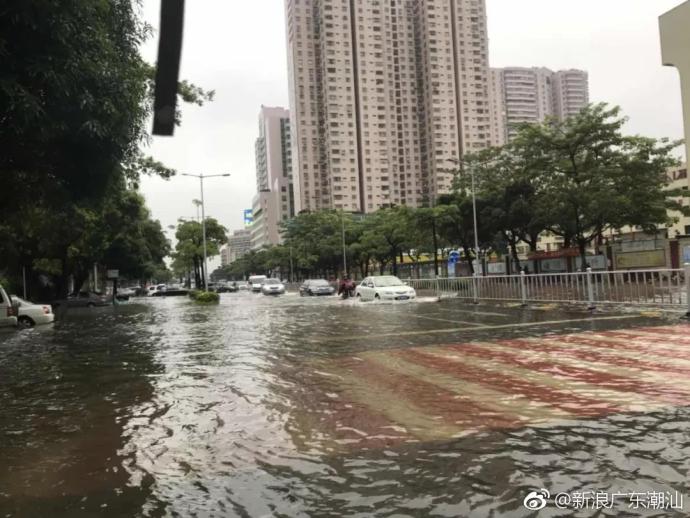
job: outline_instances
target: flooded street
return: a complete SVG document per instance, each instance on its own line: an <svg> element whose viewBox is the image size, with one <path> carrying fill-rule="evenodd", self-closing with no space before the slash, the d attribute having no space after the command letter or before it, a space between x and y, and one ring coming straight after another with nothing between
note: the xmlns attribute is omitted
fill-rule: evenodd
<svg viewBox="0 0 690 518"><path fill-rule="evenodd" d="M305 298L291 294L277 298L242 293L222 295L220 306L197 306L185 298L137 300L117 308L69 310L53 326L0 336L0 517L163 516L537 516L522 504L529 492L545 487L553 495L563 492L656 492L687 495L690 466L690 335L688 326L650 316L582 313L463 305L452 301L385 304ZM682 516L689 510L633 508L623 496L614 507L597 511L602 516ZM550 504L538 516L593 516L592 509L557 509Z"/></svg>

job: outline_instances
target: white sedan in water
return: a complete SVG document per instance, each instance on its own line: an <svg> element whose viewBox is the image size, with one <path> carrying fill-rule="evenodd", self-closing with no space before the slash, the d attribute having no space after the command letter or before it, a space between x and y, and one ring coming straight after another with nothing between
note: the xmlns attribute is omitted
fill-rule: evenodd
<svg viewBox="0 0 690 518"><path fill-rule="evenodd" d="M53 323L55 316L50 305L34 304L14 295L12 297L13 302L18 306L18 325L21 327L32 327L35 325L46 324Z"/></svg>
<svg viewBox="0 0 690 518"><path fill-rule="evenodd" d="M356 297L363 301L370 300L409 300L417 298L415 290L404 283L397 276L372 276L364 279L356 288Z"/></svg>

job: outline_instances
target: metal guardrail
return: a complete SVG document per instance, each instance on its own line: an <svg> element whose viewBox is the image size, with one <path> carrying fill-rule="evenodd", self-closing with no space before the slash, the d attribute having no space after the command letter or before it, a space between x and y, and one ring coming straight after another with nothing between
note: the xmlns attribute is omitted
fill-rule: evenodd
<svg viewBox="0 0 690 518"><path fill-rule="evenodd" d="M679 307L687 310L690 316L690 264L681 269L666 269L623 271L593 271L589 269L584 272L545 274L528 274L426 279L408 279L408 284L416 289L420 295L461 298L477 302L481 300L532 302L586 303L590 309L599 304L618 304Z"/></svg>

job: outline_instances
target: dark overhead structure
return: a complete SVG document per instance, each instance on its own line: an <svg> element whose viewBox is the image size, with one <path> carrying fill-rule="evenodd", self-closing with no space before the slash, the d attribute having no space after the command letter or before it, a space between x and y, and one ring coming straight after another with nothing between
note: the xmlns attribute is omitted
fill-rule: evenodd
<svg viewBox="0 0 690 518"><path fill-rule="evenodd" d="M157 66L156 70L153 131L153 135L172 136L174 132L179 72L183 35L184 17L184 0L162 0L161 6L160 31Z"/></svg>

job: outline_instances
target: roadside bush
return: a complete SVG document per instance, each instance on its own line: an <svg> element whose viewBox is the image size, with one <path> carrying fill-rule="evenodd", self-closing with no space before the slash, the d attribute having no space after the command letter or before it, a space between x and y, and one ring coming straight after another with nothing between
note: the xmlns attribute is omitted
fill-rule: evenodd
<svg viewBox="0 0 690 518"><path fill-rule="evenodd" d="M188 293L191 299L199 303L208 304L214 304L219 303L220 297L218 293L208 291L196 290L192 290Z"/></svg>

